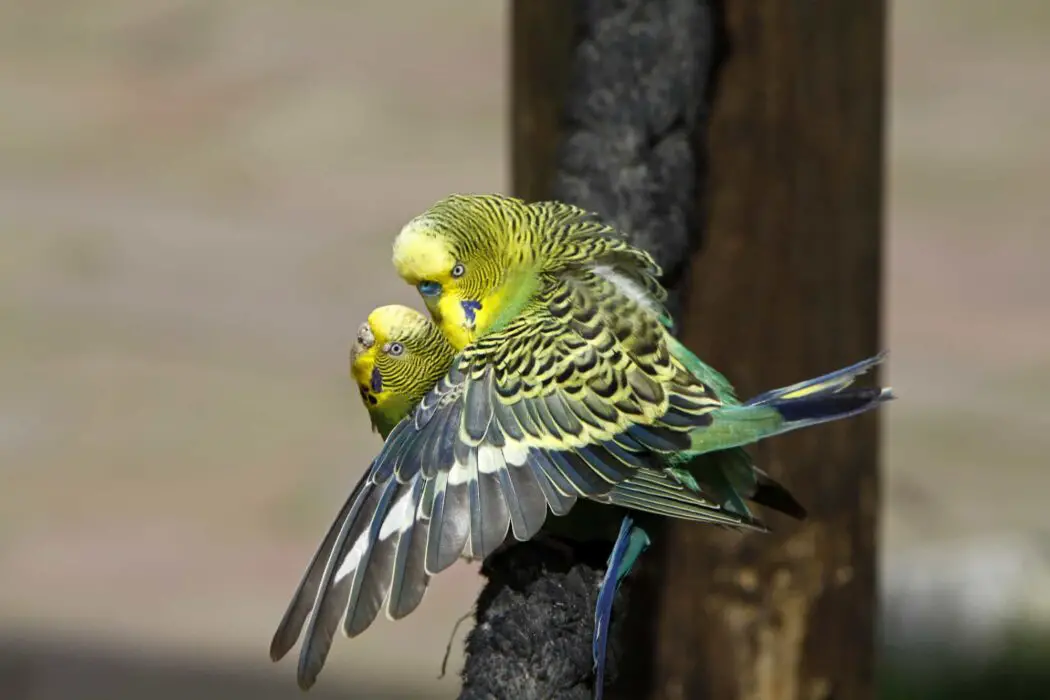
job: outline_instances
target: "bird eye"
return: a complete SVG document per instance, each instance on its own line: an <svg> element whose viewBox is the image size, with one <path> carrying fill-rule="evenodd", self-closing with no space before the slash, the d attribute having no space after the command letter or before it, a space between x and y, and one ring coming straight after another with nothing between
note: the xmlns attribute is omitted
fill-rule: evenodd
<svg viewBox="0 0 1050 700"><path fill-rule="evenodd" d="M432 281L422 281L417 284L417 288L421 295L429 297L440 295L441 287L440 283Z"/></svg>
<svg viewBox="0 0 1050 700"><path fill-rule="evenodd" d="M465 266L461 263L456 263L451 271L451 276L454 278L458 278L462 277L465 272Z"/></svg>
<svg viewBox="0 0 1050 700"><path fill-rule="evenodd" d="M404 346L398 342L390 343L387 350L388 354L392 356L399 356L403 354L404 350Z"/></svg>

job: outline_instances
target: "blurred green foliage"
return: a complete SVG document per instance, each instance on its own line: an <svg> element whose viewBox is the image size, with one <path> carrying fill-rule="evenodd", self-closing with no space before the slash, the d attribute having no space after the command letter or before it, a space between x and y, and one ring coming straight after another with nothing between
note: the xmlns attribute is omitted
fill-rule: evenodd
<svg viewBox="0 0 1050 700"><path fill-rule="evenodd" d="M880 670L878 696L880 700L1047 700L1050 696L1050 637L1034 638L1017 637L1001 651L980 663L958 660L906 669L887 664Z"/></svg>

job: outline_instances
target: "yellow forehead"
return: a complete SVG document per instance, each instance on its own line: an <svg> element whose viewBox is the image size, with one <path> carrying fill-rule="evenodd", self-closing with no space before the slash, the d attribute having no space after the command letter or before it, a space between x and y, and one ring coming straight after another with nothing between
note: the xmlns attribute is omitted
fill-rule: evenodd
<svg viewBox="0 0 1050 700"><path fill-rule="evenodd" d="M391 339L402 339L406 336L424 329L428 321L427 317L412 308L400 305L387 305L375 309L369 314L367 321L375 339L375 346L380 347Z"/></svg>
<svg viewBox="0 0 1050 700"><path fill-rule="evenodd" d="M408 223L395 238L393 249L393 263L399 275L411 284L426 280L440 281L449 275L457 261L447 245L447 241L437 235L426 218L417 218Z"/></svg>

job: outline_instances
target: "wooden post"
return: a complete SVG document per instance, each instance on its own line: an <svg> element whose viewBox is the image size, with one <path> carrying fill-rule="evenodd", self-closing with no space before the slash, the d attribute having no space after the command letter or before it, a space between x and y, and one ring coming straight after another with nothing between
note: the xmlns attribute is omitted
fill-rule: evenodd
<svg viewBox="0 0 1050 700"><path fill-rule="evenodd" d="M744 396L838 368L879 351L886 3L882 0L726 0L722 19L726 49L712 100L707 145L706 223L700 250L694 255L681 325L685 343L731 379ZM706 700L872 700L874 693L878 479L878 411L863 416L769 440L753 449L756 462L789 487L811 513L802 525L771 515L772 536L742 535L679 523L667 524L632 596L632 617L653 632L646 688L635 687L624 697L699 698Z"/></svg>
<svg viewBox="0 0 1050 700"><path fill-rule="evenodd" d="M697 150L705 153L697 196L703 216L684 286L685 312L679 319L685 343L731 379L742 397L844 366L879 351L886 0L725 0L714 3L721 57L706 124L697 124ZM810 520L798 525L770 513L774 535L744 535L691 524L667 523L643 561L630 595L630 643L615 697L720 700L869 700L873 699L876 546L878 411L864 416L771 439L752 450L757 463L788 486L810 512ZM513 65L512 122L514 190L530 200L548 195L563 127L562 108L573 35L571 3L560 0L516 0L512 6Z"/></svg>
<svg viewBox="0 0 1050 700"><path fill-rule="evenodd" d="M571 69L571 54L574 24L573 2L561 0L512 0L510 19L511 62L510 131L512 190L516 196L532 201L550 198L556 170L557 153L563 134L564 101Z"/></svg>

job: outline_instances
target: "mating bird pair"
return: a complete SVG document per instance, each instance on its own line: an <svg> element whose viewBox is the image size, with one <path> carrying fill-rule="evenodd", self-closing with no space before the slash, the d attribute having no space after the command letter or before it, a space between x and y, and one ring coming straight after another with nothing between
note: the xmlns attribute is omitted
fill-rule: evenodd
<svg viewBox="0 0 1050 700"><path fill-rule="evenodd" d="M544 529L548 513L566 517L580 497L638 512L763 531L747 500L802 518L806 512L785 489L754 465L743 446L784 432L862 413L893 397L889 389L851 387L857 377L881 361L882 355L821 377L738 401L729 382L674 338L656 262L595 215L559 202L531 203L497 195L451 195L408 223L394 240L393 261L398 274L419 291L432 318L401 306L378 307L361 327L351 353L352 372L375 429L385 438L382 448L341 509L310 564L272 640L271 659L283 658L307 626L297 671L300 687L310 688L323 666L338 627L350 638L369 628L382 606L393 620L409 614L420 604L430 578L461 558L484 559L508 539L527 541ZM601 694L606 629L614 590L648 541L626 516L597 602L595 639L596 693Z"/></svg>

